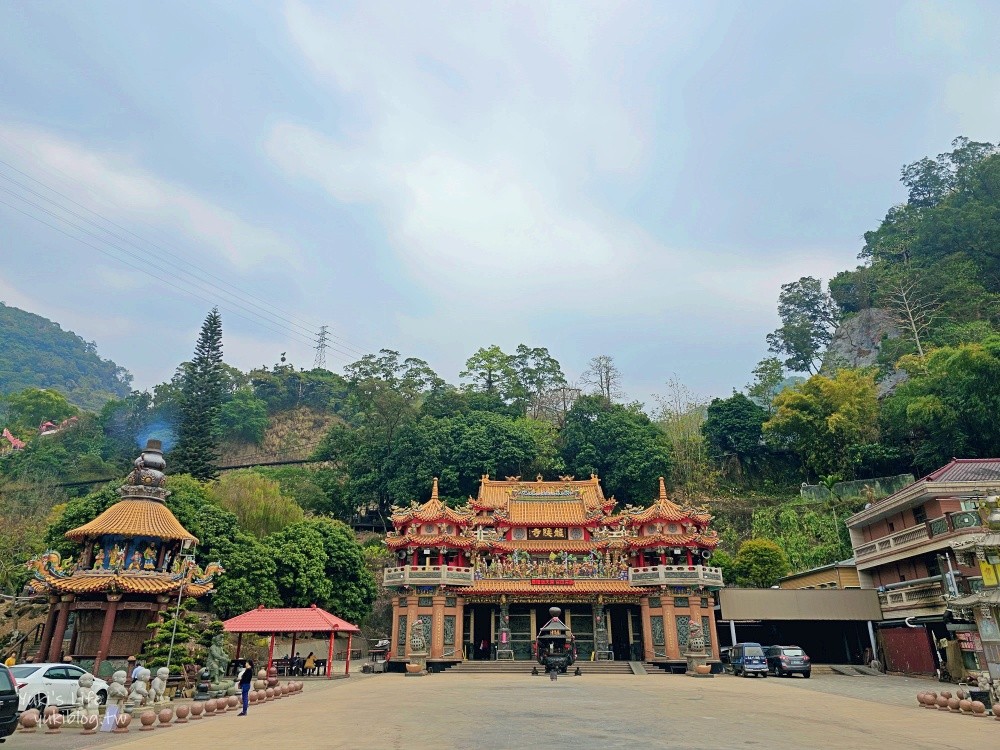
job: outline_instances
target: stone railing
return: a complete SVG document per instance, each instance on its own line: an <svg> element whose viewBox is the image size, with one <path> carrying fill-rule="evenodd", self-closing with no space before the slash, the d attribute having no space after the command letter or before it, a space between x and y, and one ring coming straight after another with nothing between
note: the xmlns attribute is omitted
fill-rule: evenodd
<svg viewBox="0 0 1000 750"><path fill-rule="evenodd" d="M855 548L855 557L858 562L885 554L889 554L899 549L909 547L937 536L967 529L977 529L983 524L977 511L963 511L947 514L924 523L880 538Z"/></svg>
<svg viewBox="0 0 1000 750"><path fill-rule="evenodd" d="M658 565L660 566L634 567L629 569L628 579L631 586L654 586L663 585L720 587L724 585L721 568L698 565Z"/></svg>
<svg viewBox="0 0 1000 750"><path fill-rule="evenodd" d="M436 566L406 566L385 568L383 572L383 586L388 587L404 585L443 585L470 586L474 581L474 570L470 567L457 567L442 565Z"/></svg>
<svg viewBox="0 0 1000 750"><path fill-rule="evenodd" d="M896 585L883 591L879 591L880 603L883 611L920 607L927 607L932 608L944 604L944 598L942 584L942 576L934 576L903 585Z"/></svg>

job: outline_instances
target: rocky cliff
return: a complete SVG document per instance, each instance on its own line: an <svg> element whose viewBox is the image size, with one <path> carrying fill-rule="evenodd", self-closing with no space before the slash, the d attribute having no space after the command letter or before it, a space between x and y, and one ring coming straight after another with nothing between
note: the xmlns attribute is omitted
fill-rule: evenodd
<svg viewBox="0 0 1000 750"><path fill-rule="evenodd" d="M899 338L901 330L884 309L870 308L861 311L842 322L836 330L824 357L823 370L826 374L842 367L856 368L876 365L882 340ZM906 374L900 371L894 371L879 381L879 396L888 395L900 383L906 379Z"/></svg>

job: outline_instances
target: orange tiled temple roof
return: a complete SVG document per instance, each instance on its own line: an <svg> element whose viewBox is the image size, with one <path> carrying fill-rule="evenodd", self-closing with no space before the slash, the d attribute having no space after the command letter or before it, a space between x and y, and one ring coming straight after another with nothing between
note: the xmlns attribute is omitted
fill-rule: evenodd
<svg viewBox="0 0 1000 750"><path fill-rule="evenodd" d="M557 481L544 481L540 475L533 481L523 481L518 477L511 477L505 480L491 480L488 475L483 475L478 497L469 501L472 507L478 510L497 510L507 508L509 502L521 497L530 497L532 492L541 497L549 496L553 499L567 499L574 496L580 500L587 509L610 509L614 504L614 500L605 498L597 476L593 475L587 480L576 480L570 477L564 477ZM553 496L554 492L566 493L565 497Z"/></svg>
<svg viewBox="0 0 1000 750"><path fill-rule="evenodd" d="M414 505L409 508L398 510L391 515L390 519L393 524L398 526L411 521L428 522L439 522L446 521L458 525L469 524L472 520L472 512L468 510L456 510L449 507L442 502L439 497L438 478L434 477L431 498L421 505Z"/></svg>
<svg viewBox="0 0 1000 750"><path fill-rule="evenodd" d="M175 579L162 574L130 573L125 572L108 575L97 573L79 572L65 579L46 575L44 581L38 580L30 581L29 586L32 590L59 593L73 593L77 594L103 592L146 594L158 595L177 592L183 583L184 594L193 597L200 597L213 588L212 582L202 584Z"/></svg>
<svg viewBox="0 0 1000 750"><path fill-rule="evenodd" d="M588 520L583 501L578 498L568 500L509 500L507 515L510 525L561 525L574 526L587 524Z"/></svg>
<svg viewBox="0 0 1000 750"><path fill-rule="evenodd" d="M174 541L189 540L196 543L198 540L180 524L170 510L162 502L152 499L123 499L116 503L90 522L67 532L65 538L77 541L109 534L129 537L142 536Z"/></svg>

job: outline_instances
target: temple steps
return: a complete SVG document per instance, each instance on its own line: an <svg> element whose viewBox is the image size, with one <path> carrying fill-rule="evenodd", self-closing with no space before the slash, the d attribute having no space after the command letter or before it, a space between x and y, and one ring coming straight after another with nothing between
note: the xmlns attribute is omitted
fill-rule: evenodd
<svg viewBox="0 0 1000 750"><path fill-rule="evenodd" d="M464 661L444 670L448 673L471 674L531 674L532 668L538 666L535 662L527 661ZM627 661L603 661L597 662L581 661L573 665L568 672L569 677L578 666L582 675L603 675L607 674L630 675L635 674Z"/></svg>

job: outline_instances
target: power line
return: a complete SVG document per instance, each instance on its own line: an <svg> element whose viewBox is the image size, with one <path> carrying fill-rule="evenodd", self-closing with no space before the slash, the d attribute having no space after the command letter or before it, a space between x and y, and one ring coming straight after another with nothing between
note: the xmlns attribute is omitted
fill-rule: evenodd
<svg viewBox="0 0 1000 750"><path fill-rule="evenodd" d="M172 252L163 246L145 239L139 235L96 211L78 202L4 160L0 160L2 165L76 206L141 241L147 242L165 254L187 265L233 289L240 294L268 305L269 301L243 291L233 285L223 278L218 276L195 264L186 258ZM333 335L332 338L341 340L344 345L360 354L366 353L352 347L346 339ZM314 328L313 324L289 313L294 318L307 326L305 330L312 332ZM54 170L70 182L81 184L59 170ZM31 153L13 143L25 154L35 158ZM44 166L36 164L36 168L49 172ZM7 179L22 187L24 186L8 177ZM147 224L139 222L148 229L155 230Z"/></svg>
<svg viewBox="0 0 1000 750"><path fill-rule="evenodd" d="M309 344L314 344L311 338L314 327L291 313L283 315L268 301L240 289L224 279L190 262L161 245L146 239L108 218L76 201L5 161L0 160L1 164L53 194L135 239L116 233L56 200L1 172L0 177L13 185L119 241L130 245L143 253L141 257L122 246L108 241L22 195L8 189L4 190L17 199L102 242L106 242L117 250L175 277L179 274L191 277L178 280L205 292L220 294L231 298L228 302L255 316L286 329L305 343L305 334L310 335ZM328 332L328 339L335 339L339 342L330 346L348 357L363 354L362 350L355 347L345 340ZM136 239L155 248L162 254L177 260L180 265L167 268L156 264L156 256L137 243ZM118 257L105 252L110 257L133 267ZM207 281L205 277L218 280L223 286ZM262 307L249 300L256 300L267 306ZM199 273L194 273L183 266L188 266ZM27 212L30 218L39 219Z"/></svg>

